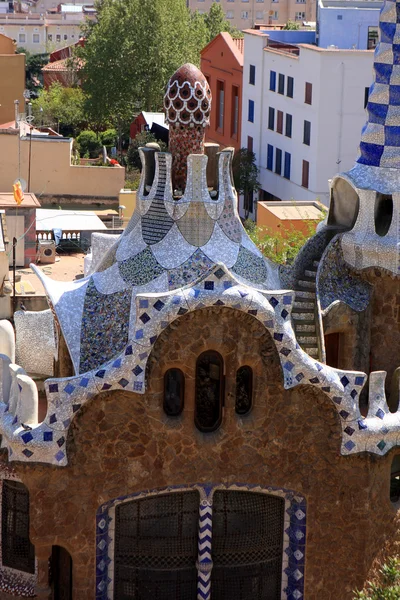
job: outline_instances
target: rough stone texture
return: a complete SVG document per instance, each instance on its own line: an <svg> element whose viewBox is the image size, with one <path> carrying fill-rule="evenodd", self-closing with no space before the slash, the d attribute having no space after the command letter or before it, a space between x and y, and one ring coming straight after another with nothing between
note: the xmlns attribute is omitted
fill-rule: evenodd
<svg viewBox="0 0 400 600"><path fill-rule="evenodd" d="M340 456L341 431L337 412L326 395L312 387L302 386L289 391L284 391L277 353L269 335L259 323L250 316L225 308L209 308L186 315L168 327L156 342L148 368L149 388L144 396L118 392L105 393L95 398L79 412L71 428L68 442L69 466L62 469L41 465L14 464L17 474L30 490L31 504L31 537L39 557L39 581L46 581L45 565L53 544L64 546L73 556L74 599L93 600L95 584L95 514L99 505L118 496L172 484L188 484L196 482L251 483L289 488L304 494L308 502L305 593L307 600L351 600L353 588L362 586L367 574L384 543L391 540L397 527L396 513L389 500L390 467L392 455L381 458L369 455ZM207 348L221 352L225 362L226 388L224 413L220 429L211 434L202 434L194 427L194 375L196 357ZM182 416L168 419L162 411L163 373L170 367L180 367L186 375L185 407ZM254 369L254 405L249 417L239 418L234 411L236 369L245 363Z"/></svg>

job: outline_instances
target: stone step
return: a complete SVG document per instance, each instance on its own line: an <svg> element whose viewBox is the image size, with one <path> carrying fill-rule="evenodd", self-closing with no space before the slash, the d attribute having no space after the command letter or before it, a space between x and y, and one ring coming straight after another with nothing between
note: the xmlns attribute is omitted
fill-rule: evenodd
<svg viewBox="0 0 400 600"><path fill-rule="evenodd" d="M305 276L306 276L312 279L315 279L317 274L317 271L313 270L306 269L304 272Z"/></svg>
<svg viewBox="0 0 400 600"><path fill-rule="evenodd" d="M309 355L315 358L319 358L319 352L317 347L311 347L309 348L303 348Z"/></svg>
<svg viewBox="0 0 400 600"><path fill-rule="evenodd" d="M308 347L313 346L317 347L317 337L312 335L306 335L304 332L302 335L297 337L297 340L300 345Z"/></svg>
<svg viewBox="0 0 400 600"><path fill-rule="evenodd" d="M315 280L309 280L303 279L298 281L299 286L304 288L309 289L315 290L316 285Z"/></svg>
<svg viewBox="0 0 400 600"><path fill-rule="evenodd" d="M306 310L307 309L314 310L315 306L315 302L310 302L306 300L303 301L295 300L293 306L293 310L298 309L302 311Z"/></svg>
<svg viewBox="0 0 400 600"><path fill-rule="evenodd" d="M314 335L316 331L315 324L309 323L296 323L296 328L295 326L296 334L298 333L296 332L301 332L314 333Z"/></svg>
<svg viewBox="0 0 400 600"><path fill-rule="evenodd" d="M296 301L302 299L315 299L316 295L315 292L311 291L301 290L296 290L295 293L295 299Z"/></svg>
<svg viewBox="0 0 400 600"><path fill-rule="evenodd" d="M292 311L292 317L294 321L304 321L306 320L312 322L310 323L314 323L315 319L314 312L310 313L311 312L298 312Z"/></svg>

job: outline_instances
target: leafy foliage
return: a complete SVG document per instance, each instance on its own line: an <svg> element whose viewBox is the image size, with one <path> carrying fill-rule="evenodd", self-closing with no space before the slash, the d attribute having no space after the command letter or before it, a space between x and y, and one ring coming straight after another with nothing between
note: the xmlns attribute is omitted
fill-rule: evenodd
<svg viewBox="0 0 400 600"><path fill-rule="evenodd" d="M300 25L299 23L294 21L288 20L284 27L282 28L285 30L298 30L300 29Z"/></svg>
<svg viewBox="0 0 400 600"><path fill-rule="evenodd" d="M225 14L223 9L221 5L217 3L213 3L210 8L209 12L202 15L204 19L208 33L208 42L215 38L219 33L224 31L230 33L234 37L243 37L243 34L236 29L237 28L231 26L230 22L225 18Z"/></svg>
<svg viewBox="0 0 400 600"><path fill-rule="evenodd" d="M23 48L17 48L17 53L21 53L25 54L26 89L27 89L32 93L32 97L37 97L38 94L43 87L43 78L42 69L48 62L49 58L48 54L32 54Z"/></svg>
<svg viewBox="0 0 400 600"><path fill-rule="evenodd" d="M146 145L147 143L156 142L160 145L161 151L165 151L167 148L165 143L157 139L152 133L148 131L144 131L136 136L129 148L127 154L127 162L128 166L132 169L141 170L141 163L138 149Z"/></svg>
<svg viewBox="0 0 400 600"><path fill-rule="evenodd" d="M365 590L355 592L354 600L400 600L400 559L396 556L395 556L388 559L388 560L379 571L379 581L375 583L373 582L368 582Z"/></svg>
<svg viewBox="0 0 400 600"><path fill-rule="evenodd" d="M55 82L50 86L49 90L42 89L39 94L38 98L32 101L32 113L35 118L34 124L47 126L58 129L65 135L73 134L77 129L85 120L83 111L84 103L84 96L81 88L65 88L59 82Z"/></svg>
<svg viewBox="0 0 400 600"><path fill-rule="evenodd" d="M113 147L111 146L116 146L118 138L117 130L113 129L107 129L107 130L101 133L100 136L101 142L104 146Z"/></svg>
<svg viewBox="0 0 400 600"><path fill-rule="evenodd" d="M258 180L259 170L256 164L256 158L255 153L245 148L241 148L234 156L232 165L235 188L236 188L238 194L243 194L246 198L251 194L258 190L259 186ZM248 218L248 214L245 215L246 219ZM245 206L249 204L245 202Z"/></svg>
<svg viewBox="0 0 400 600"><path fill-rule="evenodd" d="M76 141L79 147L81 156L86 157L89 155L90 158L97 158L101 151L102 145L100 140L97 134L93 131L89 130L85 130L80 133L76 139Z"/></svg>
<svg viewBox="0 0 400 600"><path fill-rule="evenodd" d="M141 110L156 111L161 109L164 87L169 78L182 63L189 62L199 65L201 49L222 29L231 30L230 24L221 19L221 7L214 4L208 16L191 13L183 0L100 0L97 22L88 29L88 38L84 47L77 50L79 58L83 60L81 74L86 100L85 106L90 119L99 129L110 121L121 131L134 113Z"/></svg>

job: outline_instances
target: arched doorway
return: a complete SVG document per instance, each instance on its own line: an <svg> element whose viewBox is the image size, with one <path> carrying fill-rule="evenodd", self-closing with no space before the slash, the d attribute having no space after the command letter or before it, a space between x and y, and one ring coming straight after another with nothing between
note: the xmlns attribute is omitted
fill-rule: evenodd
<svg viewBox="0 0 400 600"><path fill-rule="evenodd" d="M51 567L51 579L53 596L53 600L72 600L72 557L66 549L60 546L52 546Z"/></svg>

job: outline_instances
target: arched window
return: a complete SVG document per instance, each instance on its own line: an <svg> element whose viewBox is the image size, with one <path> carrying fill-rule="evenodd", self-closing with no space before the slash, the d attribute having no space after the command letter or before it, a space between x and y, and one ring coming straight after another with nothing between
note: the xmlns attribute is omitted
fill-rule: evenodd
<svg viewBox="0 0 400 600"><path fill-rule="evenodd" d="M400 453L394 456L391 467L390 492L390 498L391 502L396 503L400 500Z"/></svg>
<svg viewBox="0 0 400 600"><path fill-rule="evenodd" d="M252 402L253 373L250 366L242 366L237 370L236 377L236 389L235 408L235 412L240 415L245 415L251 410Z"/></svg>
<svg viewBox="0 0 400 600"><path fill-rule="evenodd" d="M163 405L165 413L169 416L179 416L183 410L184 404L184 396L185 380L183 372L179 369L174 368L166 371L164 377L164 398Z"/></svg>
<svg viewBox="0 0 400 600"><path fill-rule="evenodd" d="M30 573L35 573L35 556L34 547L30 541L29 536L29 493L27 488L22 483L10 480L3 480L2 495L2 536L1 540L2 548L2 565Z"/></svg>
<svg viewBox="0 0 400 600"><path fill-rule="evenodd" d="M195 423L197 428L202 431L207 432L213 431L220 425L222 417L222 409L224 389L223 370L223 360L220 354L214 351L206 351L199 356L196 363L195 413Z"/></svg>

